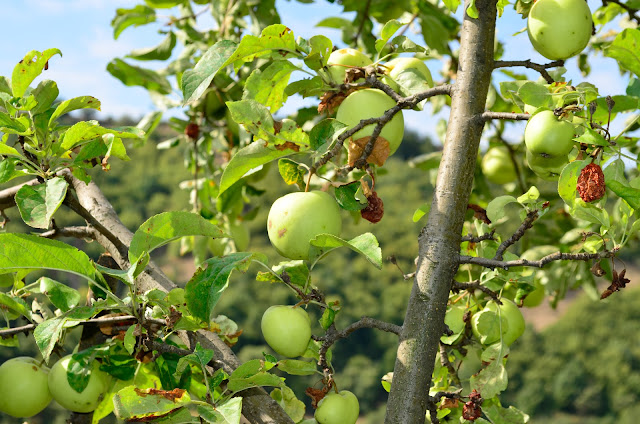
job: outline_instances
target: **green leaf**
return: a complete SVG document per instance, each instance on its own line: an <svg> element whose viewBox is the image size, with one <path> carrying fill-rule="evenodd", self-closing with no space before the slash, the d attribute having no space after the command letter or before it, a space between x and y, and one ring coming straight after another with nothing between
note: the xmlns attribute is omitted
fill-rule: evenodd
<svg viewBox="0 0 640 424"><path fill-rule="evenodd" d="M214 407L210 405L198 405L197 411L199 416L207 422L218 424L240 424L242 405L242 397L235 397L230 399L221 405Z"/></svg>
<svg viewBox="0 0 640 424"><path fill-rule="evenodd" d="M240 367L230 375L227 387L229 390L235 393L249 388L267 386L280 387L284 384L282 378L270 373L262 371L256 373L245 377L242 374L236 375L236 371L242 367Z"/></svg>
<svg viewBox="0 0 640 424"><path fill-rule="evenodd" d="M317 373L317 364L314 362L298 360L290 359L280 360L275 366L282 371L288 374L295 375L312 375Z"/></svg>
<svg viewBox="0 0 640 424"><path fill-rule="evenodd" d="M443 0L444 3L447 8L454 14L461 3L461 1L460 0Z"/></svg>
<svg viewBox="0 0 640 424"><path fill-rule="evenodd" d="M140 226L136 231L130 244L129 251L129 260L132 264L138 261L145 253L149 253L153 250L179 238L186 236L193 236L198 235L217 238L226 236L222 230L199 215L194 213L179 211L173 212L166 212L153 216Z"/></svg>
<svg viewBox="0 0 640 424"><path fill-rule="evenodd" d="M150 91L162 94L167 94L171 93L172 88L167 78L158 72L153 70L130 65L117 57L111 61L107 66L107 71L117 78L123 83L128 86L141 86Z"/></svg>
<svg viewBox="0 0 640 424"><path fill-rule="evenodd" d="M504 196L500 196L492 200L487 206L486 210L487 216L492 222L496 222L505 216L505 208L507 204L513 203L517 203L516 197L506 195Z"/></svg>
<svg viewBox="0 0 640 424"><path fill-rule="evenodd" d="M12 118L7 114L0 111L0 131L7 133L14 133L21 134L27 131L28 126L24 125L20 120ZM4 155L3 150L9 148L6 144L0 144L0 154ZM15 149L12 150L15 151Z"/></svg>
<svg viewBox="0 0 640 424"><path fill-rule="evenodd" d="M236 50L238 46L235 42L228 40L221 40L211 47L206 52L196 65L193 70L188 70L184 72L181 85L184 99L184 105L190 104L198 100L204 93L219 70L227 65L228 60Z"/></svg>
<svg viewBox="0 0 640 424"><path fill-rule="evenodd" d="M507 409L496 404L492 404L488 406L483 406L482 411L490 420L492 424L524 424L529 422L529 416L523 412L511 406Z"/></svg>
<svg viewBox="0 0 640 424"><path fill-rule="evenodd" d="M256 277L256 281L275 283L281 283L283 279L279 276L284 272L288 276L290 283L300 287L306 287L309 275L309 270L305 262L301 260L290 261L282 262L272 268L272 272L259 272Z"/></svg>
<svg viewBox="0 0 640 424"><path fill-rule="evenodd" d="M181 357L178 362L176 371L173 375L179 380L183 372L189 365L190 362L195 365L202 370L206 369L204 367L213 359L214 355L213 350L203 348L198 341L194 352L188 355Z"/></svg>
<svg viewBox="0 0 640 424"><path fill-rule="evenodd" d="M127 330L125 333L123 343L126 350L129 354L133 354L134 350L135 350L136 340L135 332L138 327L138 325L131 325Z"/></svg>
<svg viewBox="0 0 640 424"><path fill-rule="evenodd" d="M321 121L312 128L309 134L310 148L317 151L322 145L329 143L329 145L333 144L341 134L347 130L348 126L335 119L329 118Z"/></svg>
<svg viewBox="0 0 640 424"><path fill-rule="evenodd" d="M324 309L324 311L319 321L319 322L324 330L326 330L335 322L336 311L329 307Z"/></svg>
<svg viewBox="0 0 640 424"><path fill-rule="evenodd" d="M281 388L277 388L271 391L270 395L285 411L295 423L300 423L304 417L305 413L305 404L296 397L294 392L288 386L284 386Z"/></svg>
<svg viewBox="0 0 640 424"><path fill-rule="evenodd" d="M7 145L2 142L0 142L0 155L7 156L12 156L16 157L21 158L22 156L17 150L12 147ZM2 114L0 111L0 121L2 118Z"/></svg>
<svg viewBox="0 0 640 424"><path fill-rule="evenodd" d="M496 360L477 374L471 377L471 388L476 389L482 394L483 398L488 399L492 398L506 389L508 381L507 372L504 366L500 360Z"/></svg>
<svg viewBox="0 0 640 424"><path fill-rule="evenodd" d="M56 82L49 80L42 80L38 85L32 92L34 97L37 102L37 106L32 109L31 112L32 115L36 115L42 113L46 111L50 108L52 104L57 98L59 94L59 90Z"/></svg>
<svg viewBox="0 0 640 424"><path fill-rule="evenodd" d="M398 84L400 93L404 96L409 96L423 92L429 89L431 86L423 74L417 68L406 68L394 77L394 81Z"/></svg>
<svg viewBox="0 0 640 424"><path fill-rule="evenodd" d="M326 65L333 48L333 44L331 40L323 35L314 35L309 40L309 45L311 48L307 56L304 60L306 65L312 69L317 70Z"/></svg>
<svg viewBox="0 0 640 424"><path fill-rule="evenodd" d="M578 142L590 145L594 145L607 147L611 144L599 133L589 128L585 128L584 132L581 136L576 139Z"/></svg>
<svg viewBox="0 0 640 424"><path fill-rule="evenodd" d="M248 171L282 157L289 156L297 151L288 149L279 150L272 146L266 146L261 142L254 142L242 148L234 155L227 165L222 175L220 183L219 196L223 193L244 176Z"/></svg>
<svg viewBox="0 0 640 424"><path fill-rule="evenodd" d="M33 50L26 54L22 60L14 67L11 79L12 89L12 93L14 97L22 97L29 86L34 79L41 74L50 58L56 54L62 55L59 49L52 48L40 52Z"/></svg>
<svg viewBox="0 0 640 424"><path fill-rule="evenodd" d="M380 39L376 40L375 45L376 50L378 53L382 50L389 40L404 24L395 19L392 19L385 24L381 32Z"/></svg>
<svg viewBox="0 0 640 424"><path fill-rule="evenodd" d="M46 277L42 277L38 280L40 284L38 292L46 295L54 306L64 312L65 312L78 305L81 299L81 295L78 291L59 282Z"/></svg>
<svg viewBox="0 0 640 424"><path fill-rule="evenodd" d="M571 215L579 219L582 219L592 223L601 225L603 230L607 230L611 225L609 216L606 210L589 203L584 202L581 198L577 198L575 205L571 211Z"/></svg>
<svg viewBox="0 0 640 424"><path fill-rule="evenodd" d="M61 145L63 151L69 150L86 141L92 140L106 134L111 134L118 138L142 138L144 135L140 129L134 127L129 129L129 131L109 129L100 126L97 121L80 121L69 128L64 134Z"/></svg>
<svg viewBox="0 0 640 424"><path fill-rule="evenodd" d="M174 389L171 396L163 396L163 391L154 389L139 389L134 386L128 386L116 393L113 399L114 407L114 411L117 417L122 420L128 420L145 418L148 420L153 417L159 417L181 407L191 403L191 399L187 390L178 389ZM177 392L180 396L175 396Z"/></svg>
<svg viewBox="0 0 640 424"><path fill-rule="evenodd" d="M58 104L55 110L49 119L49 127L51 127L54 122L58 117L75 110L89 108L93 109L100 110L101 104L99 100L94 97L90 96L82 96L63 101Z"/></svg>
<svg viewBox="0 0 640 424"><path fill-rule="evenodd" d="M43 269L56 270L74 273L93 281L95 270L88 256L83 252L63 242L43 238L34 235L5 233L0 235L0 270L10 272L20 270Z"/></svg>
<svg viewBox="0 0 640 424"><path fill-rule="evenodd" d="M310 259L313 263L327 252L336 248L345 246L365 256L366 259L379 269L382 269L382 255L377 238L371 233L364 233L348 241L330 234L321 234L309 242L311 243L310 253Z"/></svg>
<svg viewBox="0 0 640 424"><path fill-rule="evenodd" d="M241 253L233 253L223 257L214 257L206 261L207 269L199 268L185 287L185 297L188 308L192 315L207 323L211 321L213 317L213 311L217 302L228 285L230 275L233 270L246 271L248 267L254 259L265 263L266 259L263 254Z"/></svg>
<svg viewBox="0 0 640 424"><path fill-rule="evenodd" d="M273 141L275 131L273 117L268 109L263 105L254 100L240 100L242 101L227 102L230 114L233 120L239 124L243 125L246 130L258 138L268 141Z"/></svg>
<svg viewBox="0 0 640 424"><path fill-rule="evenodd" d="M614 40L604 52L605 56L611 57L617 61L620 67L631 72L637 76L640 76L640 30L628 28L618 34Z"/></svg>
<svg viewBox="0 0 640 424"><path fill-rule="evenodd" d="M116 15L110 23L114 30L114 39L118 39L119 35L127 28L131 26L140 26L148 23L155 22L156 19L155 10L149 7L142 5L138 5L133 8L129 9L120 8L116 10Z"/></svg>
<svg viewBox="0 0 640 424"><path fill-rule="evenodd" d="M335 189L335 196L336 200L341 208L350 211L358 211L364 209L368 203L362 203L356 198L356 194L361 187L360 181L355 181L350 183L340 186Z"/></svg>
<svg viewBox="0 0 640 424"><path fill-rule="evenodd" d="M624 200L635 210L640 209L640 189L633 188L625 185L617 181L613 180L606 182L606 187L610 189L617 195Z"/></svg>
<svg viewBox="0 0 640 424"><path fill-rule="evenodd" d="M0 161L0 184L5 183L17 177L26 175L24 174L26 173L15 170L15 165L18 161L14 158L8 158ZM2 146L0 143L0 148Z"/></svg>
<svg viewBox="0 0 640 424"><path fill-rule="evenodd" d="M0 305L4 305L2 309L6 312L10 312L31 319L31 309L22 298L10 296L10 295L0 292Z"/></svg>
<svg viewBox="0 0 640 424"><path fill-rule="evenodd" d="M31 227L45 229L49 228L52 217L60 206L66 195L68 184L62 177L55 177L41 184L33 186L27 185L22 186L17 192L15 196L15 200L21 216L25 223Z"/></svg>
<svg viewBox="0 0 640 424"><path fill-rule="evenodd" d="M62 333L63 328L66 321L66 317L57 317L44 321L37 325L33 333L37 345L45 361L48 362L51 353Z"/></svg>
<svg viewBox="0 0 640 424"><path fill-rule="evenodd" d="M575 161L570 163L564 167L558 182L558 192L560 196L571 209L575 206L577 190L577 181L582 169L590 163L590 160L586 160L582 161Z"/></svg>
<svg viewBox="0 0 640 424"><path fill-rule="evenodd" d="M185 3L186 0L145 0L145 2L149 7L158 8L171 8Z"/></svg>
<svg viewBox="0 0 640 424"><path fill-rule="evenodd" d="M264 28L260 36L247 35L243 37L235 52L227 59L223 66L226 66L237 61L249 62L254 60L254 58L264 56L274 52L274 59L284 59L288 56L287 53L293 53L297 55L297 49L294 36L291 30L283 24L275 24Z"/></svg>
<svg viewBox="0 0 640 424"><path fill-rule="evenodd" d="M244 88L243 100L254 100L269 108L271 113L274 113L281 108L287 97L285 90L290 78L292 72L300 69L287 60L272 62L263 70L256 68L246 81Z"/></svg>
<svg viewBox="0 0 640 424"><path fill-rule="evenodd" d="M418 222L421 218L428 214L430 210L431 204L430 202L426 202L421 205L414 213L412 217L412 221L414 222Z"/></svg>
<svg viewBox="0 0 640 424"><path fill-rule="evenodd" d="M133 50L131 53L126 56L137 60L165 60L169 59L176 44L177 38L173 32L169 32L167 36L160 44L154 47L145 48Z"/></svg>
<svg viewBox="0 0 640 424"><path fill-rule="evenodd" d="M279 172L285 183L288 185L296 184L300 187L304 187L305 185L304 177L306 172L298 163L292 160L287 158L283 158L278 161L278 166Z"/></svg>

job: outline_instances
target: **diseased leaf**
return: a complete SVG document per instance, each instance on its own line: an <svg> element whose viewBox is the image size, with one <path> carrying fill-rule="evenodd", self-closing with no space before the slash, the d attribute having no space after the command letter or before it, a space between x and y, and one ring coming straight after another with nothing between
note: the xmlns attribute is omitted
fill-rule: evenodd
<svg viewBox="0 0 640 424"><path fill-rule="evenodd" d="M507 372L504 366L500 360L496 360L483 369L478 374L471 376L471 389L475 389L479 391L485 399L493 398L503 391L506 390L508 381Z"/></svg>
<svg viewBox="0 0 640 424"><path fill-rule="evenodd" d="M281 108L287 97L285 90L292 72L300 69L287 60L273 62L263 70L255 69L246 81L244 88L243 99L248 100L255 100L270 109L270 113L274 113Z"/></svg>
<svg viewBox="0 0 640 424"><path fill-rule="evenodd" d="M151 388L149 389L139 389L134 386L128 386L119 391L113 397L114 411L117 417L122 420L127 420L157 417L161 416L191 403L191 399L189 393L184 389L163 390Z"/></svg>
<svg viewBox="0 0 640 424"><path fill-rule="evenodd" d="M68 184L64 178L56 177L38 185L24 185L18 190L15 196L15 200L21 216L24 222L31 227L45 229L49 227L52 217L60 206L66 195Z"/></svg>
<svg viewBox="0 0 640 424"><path fill-rule="evenodd" d="M298 163L292 160L287 158L283 158L278 161L278 166L279 172L285 183L289 185L296 184L300 187L304 187L305 185L304 177L306 172Z"/></svg>
<svg viewBox="0 0 640 424"><path fill-rule="evenodd" d="M62 55L59 49L52 48L40 52L33 50L26 54L22 60L14 67L11 80L12 93L14 97L22 97L29 86L34 79L41 74L50 58L57 54Z"/></svg>
<svg viewBox="0 0 640 424"><path fill-rule="evenodd" d="M45 361L48 362L51 353L61 335L66 319L65 317L57 317L45 321L37 325L33 333L37 345Z"/></svg>
<svg viewBox="0 0 640 424"><path fill-rule="evenodd" d="M305 413L305 404L296 398L295 393L288 387L283 385L283 387L272 390L270 395L285 411L294 422L299 423L303 420Z"/></svg>
<svg viewBox="0 0 640 424"><path fill-rule="evenodd" d="M242 397L233 397L226 402L216 407L209 405L199 405L197 409L198 415L208 423L223 424L240 424L242 405Z"/></svg>

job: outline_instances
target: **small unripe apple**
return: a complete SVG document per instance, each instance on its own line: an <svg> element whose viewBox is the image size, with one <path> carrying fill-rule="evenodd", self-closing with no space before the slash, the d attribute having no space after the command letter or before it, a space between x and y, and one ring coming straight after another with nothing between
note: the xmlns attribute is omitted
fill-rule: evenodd
<svg viewBox="0 0 640 424"><path fill-rule="evenodd" d="M326 233L338 236L342 230L342 223L339 206L333 197L325 192L317 191L299 192L288 194L276 200L269 211L268 220L268 235L272 244L280 254L291 259L309 259L310 241L320 234Z"/></svg>
<svg viewBox="0 0 640 424"><path fill-rule="evenodd" d="M536 113L530 118L526 126L524 134L524 138L527 149L532 153L548 157L566 156L573 148L574 127L571 123L556 116L553 111L547 110Z"/></svg>
<svg viewBox="0 0 640 424"><path fill-rule="evenodd" d="M343 390L338 393L332 392L328 393L318 404L314 417L319 424L355 424L359 416L359 403L357 397L350 391Z"/></svg>
<svg viewBox="0 0 640 424"><path fill-rule="evenodd" d="M361 120L380 117L389 109L396 106L396 102L383 91L376 89L359 90L349 95L340 105L337 112L336 119L350 127L357 125ZM390 155L396 151L402 141L404 132L404 122L402 111L399 111L383 128L379 136L383 138L389 143ZM352 137L353 141L365 137L370 137L375 129L376 124L370 124L355 133Z"/></svg>
<svg viewBox="0 0 640 424"><path fill-rule="evenodd" d="M593 24L591 12L585 0L537 0L533 5L528 15L527 30L532 45L540 54L551 60L565 59L577 55L587 46L592 34Z"/></svg>
<svg viewBox="0 0 640 424"><path fill-rule="evenodd" d="M345 79L345 72L351 67L364 67L372 64L373 63L371 59L363 53L355 49L349 48L345 48L334 51L330 55L327 64L332 81L337 84L343 84Z"/></svg>
<svg viewBox="0 0 640 424"><path fill-rule="evenodd" d="M261 322L261 328L263 336L270 347L279 354L288 357L296 357L300 356L304 353L311 338L311 330L310 319L306 311L300 307L296 307L283 305L275 305L268 308L263 315Z"/></svg>
<svg viewBox="0 0 640 424"><path fill-rule="evenodd" d="M488 150L483 157L481 164L482 172L487 179L493 183L498 184L504 184L515 181L517 177L516 170L508 148L504 146L496 146Z"/></svg>
<svg viewBox="0 0 640 424"><path fill-rule="evenodd" d="M527 150L526 155L527 164L529 167L536 175L544 180L551 181L557 181L564 167L568 164L569 160L568 155L562 155L554 157L543 157L542 155L534 154Z"/></svg>
<svg viewBox="0 0 640 424"><path fill-rule="evenodd" d="M15 357L4 362L0 367L0 411L17 418L25 418L34 416L43 410L50 402L52 398L48 385L49 368L30 357Z"/></svg>
<svg viewBox="0 0 640 424"><path fill-rule="evenodd" d="M86 413L94 411L102 400L103 394L108 390L108 375L99 369L98 361L94 361L91 366L91 372L88 384L82 392L78 392L70 386L67 375L71 354L59 360L51 369L48 379L49 388L55 401L67 410L80 413Z"/></svg>
<svg viewBox="0 0 640 424"><path fill-rule="evenodd" d="M434 84L430 70L422 60L415 58L400 57L385 63L385 67L387 67L390 77L395 79L403 72L409 70L414 70L421 75L422 75L427 82L429 88L434 86Z"/></svg>

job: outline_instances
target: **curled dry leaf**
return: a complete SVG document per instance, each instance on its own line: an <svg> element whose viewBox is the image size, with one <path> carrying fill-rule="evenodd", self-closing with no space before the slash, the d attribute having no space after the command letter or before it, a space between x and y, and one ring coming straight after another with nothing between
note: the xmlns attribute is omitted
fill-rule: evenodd
<svg viewBox="0 0 640 424"><path fill-rule="evenodd" d="M383 137L379 136L376 141L372 152L367 158L367 163L383 166L390 154L389 142ZM348 162L349 166L355 166L356 161L361 157L371 137L367 136L368 137L363 137L356 140L350 139L347 146L348 150Z"/></svg>
<svg viewBox="0 0 640 424"><path fill-rule="evenodd" d="M379 222L382 218L384 214L384 207L382 199L378 197L377 193L374 191L369 195L367 196L368 204L365 208L360 211L362 217L367 220L373 223Z"/></svg>
<svg viewBox="0 0 640 424"><path fill-rule="evenodd" d="M320 114L326 111L328 114L332 115L337 109L344 99L350 94L356 90L353 87L345 92L343 91L336 92L332 91L327 92L321 97L319 106L318 107L318 113Z"/></svg>
<svg viewBox="0 0 640 424"><path fill-rule="evenodd" d="M330 389L330 387L326 387L326 386L322 388L324 389L316 389L311 387L307 387L304 393L312 399L312 407L317 410L317 404L323 399Z"/></svg>
<svg viewBox="0 0 640 424"><path fill-rule="evenodd" d="M577 190L582 200L586 202L590 202L601 199L605 193L605 183L603 171L598 164L592 163L583 168L577 182Z"/></svg>
<svg viewBox="0 0 640 424"><path fill-rule="evenodd" d="M613 276L611 285L601 294L601 299L605 299L615 292L620 290L626 287L626 284L631 281L625 277L626 272L626 268L619 273L615 270L613 270L612 275Z"/></svg>

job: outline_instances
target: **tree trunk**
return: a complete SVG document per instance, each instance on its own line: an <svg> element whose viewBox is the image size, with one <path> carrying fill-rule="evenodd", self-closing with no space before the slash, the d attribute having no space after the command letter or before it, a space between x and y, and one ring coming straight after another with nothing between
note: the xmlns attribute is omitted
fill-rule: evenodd
<svg viewBox="0 0 640 424"><path fill-rule="evenodd" d="M496 6L497 0L475 0L480 17L474 20L465 14L461 32L461 41L458 73L452 92L452 104L444 149L428 221L419 237L419 254L417 269L400 339L390 395L387 407L386 424L421 424L425 421L435 357L444 328L444 319L451 284L458 267L459 247L463 223L472 186L478 148L484 124L479 115L484 111L493 65ZM465 9L469 6L466 0Z"/></svg>

